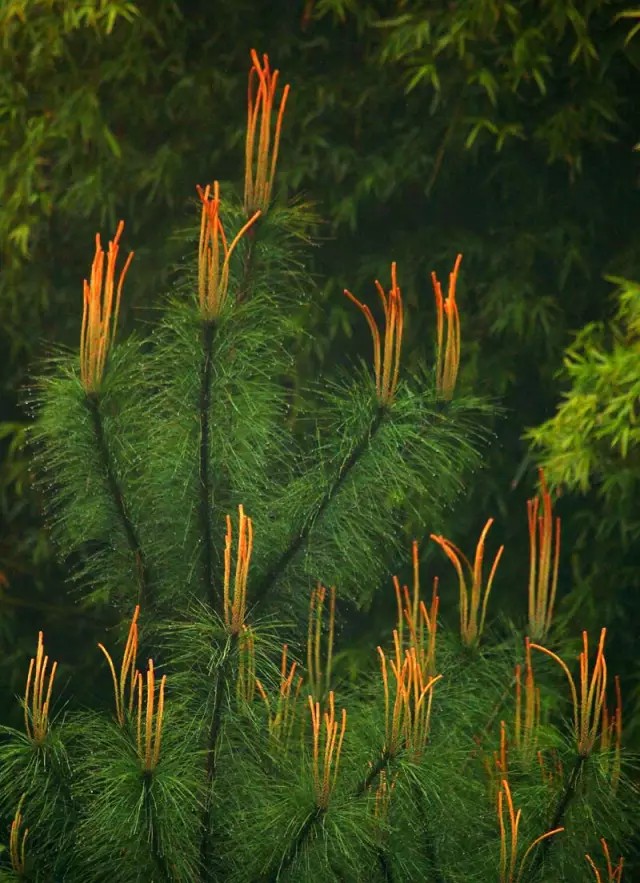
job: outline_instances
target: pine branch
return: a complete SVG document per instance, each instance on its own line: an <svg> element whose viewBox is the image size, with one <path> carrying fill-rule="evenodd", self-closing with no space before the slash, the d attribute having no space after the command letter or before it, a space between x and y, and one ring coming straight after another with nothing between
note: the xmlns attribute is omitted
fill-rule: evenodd
<svg viewBox="0 0 640 883"><path fill-rule="evenodd" d="M361 796L368 790L375 778L379 775L381 771L387 767L390 761L395 758L386 749L371 768L364 779L357 788L354 795L356 798Z"/></svg>
<svg viewBox="0 0 640 883"><path fill-rule="evenodd" d="M237 305L243 303L247 298L250 291L255 267L255 257L256 235L261 218L245 233L245 238L247 242L247 246L244 257L242 273L242 278L238 290L236 301Z"/></svg>
<svg viewBox="0 0 640 883"><path fill-rule="evenodd" d="M446 879L439 866L436 846L428 826L427 817L428 813L424 798L424 794L418 784L414 782L414 791L420 808L421 818L424 834L424 839L423 843L427 857L431 867L432 877L431 876L432 883L446 883Z"/></svg>
<svg viewBox="0 0 640 883"><path fill-rule="evenodd" d="M289 867L293 862L317 823L324 815L326 811L323 807L316 806L314 810L309 813L294 839L290 844L285 854L278 864L277 868L271 869L259 878L259 883L275 883L279 878L281 873Z"/></svg>
<svg viewBox="0 0 640 883"><path fill-rule="evenodd" d="M377 853L378 861L385 883L394 883L394 879L392 867L387 857L385 852L382 848L378 848Z"/></svg>
<svg viewBox="0 0 640 883"><path fill-rule="evenodd" d="M573 767L558 801L553 817L547 830L554 830L562 826L565 814L575 794L578 780L588 756L578 754L575 759ZM555 838L547 837L539 843L533 860L530 867L530 879L535 880L552 843Z"/></svg>
<svg viewBox="0 0 640 883"><path fill-rule="evenodd" d="M237 642L237 635L233 634L231 638L231 645L227 654L218 669L215 687L214 706L207 744L206 784L205 805L201 820L201 843L200 848L202 875L203 882L208 879L207 872L210 862L210 852L209 835L211 820L211 791L216 772L216 756L218 740L221 732L222 722L222 702L223 694L226 688L231 665L232 652Z"/></svg>
<svg viewBox="0 0 640 883"><path fill-rule="evenodd" d="M209 466L209 419L211 399L212 350L217 325L213 321L204 321L202 327L202 345L203 349L199 408L200 416L200 447L199 451L200 465L200 521L203 550L203 576L205 591L209 599L211 607L215 611L217 604L217 598L214 580L212 551L213 535L211 516L212 493Z"/></svg>
<svg viewBox="0 0 640 883"><path fill-rule="evenodd" d="M151 852L154 865L159 875L158 879L158 883L170 883L174 878L171 868L162 849L159 836L158 826L156 822L156 814L154 810L154 801L152 793L152 772L145 772L143 782L145 815L148 829L151 835Z"/></svg>
<svg viewBox="0 0 640 883"><path fill-rule="evenodd" d="M106 440L102 418L100 411L98 394L89 393L85 400L92 420L100 462L107 480L107 484L129 547L136 563L136 571L139 589L139 604L144 605L150 603L149 577L146 563L141 544L132 520L129 514L125 499L117 478L115 468Z"/></svg>
<svg viewBox="0 0 640 883"><path fill-rule="evenodd" d="M289 546L267 573L257 588L254 596L255 602L259 605L278 578L295 556L309 536L313 526L317 520L324 512L345 483L349 474L360 460L381 426L387 410L384 406L378 406L375 416L367 432L356 445L338 473L335 479L326 492L314 517L307 518L304 526L294 538Z"/></svg>

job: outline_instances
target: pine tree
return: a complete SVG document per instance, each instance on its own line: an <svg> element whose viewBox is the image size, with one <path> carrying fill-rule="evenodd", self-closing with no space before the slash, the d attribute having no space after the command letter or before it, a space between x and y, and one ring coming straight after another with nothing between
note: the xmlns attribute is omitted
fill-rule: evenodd
<svg viewBox="0 0 640 883"><path fill-rule="evenodd" d="M196 272L185 271L150 338L113 343L131 253L117 274L122 221L105 254L98 235L90 279L85 281L80 353L59 354L37 387L34 438L38 471L48 494L50 523L60 554L72 566L76 592L92 603L111 605L122 621L122 651L99 644L104 664L95 678L113 681L113 708L55 712L57 663L48 661L42 630L26 679L23 732L4 726L0 733L0 814L12 819L2 879L28 881L341 881L620 881L623 861L613 864L629 830L630 785L621 746L622 707L618 680L611 713L603 628L593 662L586 633L582 635L578 682L552 642L561 530L545 485L528 506L531 546L527 629L488 621L490 592L504 548L500 547L485 580L482 558L493 519L482 530L473 565L451 541L432 531L480 463L488 403L455 394L461 340L456 290L460 256L450 274L447 297L433 275L437 323L435 367L407 377L402 370L404 307L395 263L389 291L375 282L385 316L382 330L368 305L346 289L357 322L362 312L373 337L373 366L345 367L311 387L321 412L301 411L299 440L290 432L286 384L297 333L289 307L311 290L299 249L308 241L312 212L302 203L278 205L273 188L288 88L278 91L278 73L252 51L247 124L244 201L222 200L218 183L197 189L201 213ZM376 593L393 589L398 609L387 647L377 646L378 675L352 683L334 677L334 651L351 608L367 609ZM445 552L459 580L459 634L442 630L438 578L427 601L420 590L421 555L428 547ZM408 551L399 537L408 513L425 529ZM412 590L390 574L407 557L413 569ZM554 674L567 678L571 714L564 720L566 686Z"/></svg>

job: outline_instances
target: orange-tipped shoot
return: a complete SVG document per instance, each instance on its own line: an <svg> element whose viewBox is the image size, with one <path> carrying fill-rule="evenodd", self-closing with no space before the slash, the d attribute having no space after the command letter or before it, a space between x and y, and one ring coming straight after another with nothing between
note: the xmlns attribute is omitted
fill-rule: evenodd
<svg viewBox="0 0 640 883"><path fill-rule="evenodd" d="M538 469L541 487L542 513L538 515L540 500L538 496L527 501L527 507L530 543L530 568L528 590L528 614L529 634L535 640L542 640L547 634L550 628L555 601L558 579L561 523L558 516L555 520L555 532L553 528L553 521L551 495L548 491L544 476L543 469ZM552 556L552 546L554 546L553 575L551 570Z"/></svg>
<svg viewBox="0 0 640 883"><path fill-rule="evenodd" d="M203 321L208 322L218 319L225 305L228 295L230 258L240 240L261 214L257 210L238 232L229 246L220 216L220 207L219 184L215 180L213 188L213 197L211 197L209 184L204 189L197 185L197 191L202 204L198 260L198 283L200 315Z"/></svg>
<svg viewBox="0 0 640 883"><path fill-rule="evenodd" d="M249 568L253 545L252 519L245 516L243 507L240 503L239 508L238 541L233 600L230 596L231 554L232 536L231 516L226 515L227 530L225 541L224 564L225 569L224 578L224 617L225 623L231 634L238 635L244 624L246 613L247 581Z"/></svg>
<svg viewBox="0 0 640 883"><path fill-rule="evenodd" d="M335 622L336 586L330 588L329 616L329 624L327 644L327 658L325 674L323 678L321 658L321 642L323 611L326 594L326 588L319 583L311 593L307 642L307 671L310 689L316 699L320 699L329 692L331 676Z"/></svg>
<svg viewBox="0 0 640 883"><path fill-rule="evenodd" d="M460 631L462 641L466 646L473 647L478 644L484 628L488 601L497 567L504 550L504 545L500 546L496 554L487 583L483 590L482 569L486 536L493 522L493 518L489 518L478 541L473 567L457 546L442 536L431 534L431 539L438 543L452 563L458 575L459 588ZM466 566L471 578L471 586L469 590L463 570L462 563Z"/></svg>
<svg viewBox="0 0 640 883"><path fill-rule="evenodd" d="M121 727L125 724L125 693L127 680L129 680L129 701L128 708L130 713L132 712L136 677L136 661L138 642L138 629L137 622L140 608L137 604L132 618L122 660L119 679L116 675L115 667L111 656L102 643L97 644L105 656L111 672L114 688L117 721Z"/></svg>
<svg viewBox="0 0 640 883"><path fill-rule="evenodd" d="M388 406L392 404L398 383L403 329L403 309L401 291L397 283L396 270L396 262L391 264L391 289L387 295L379 281L374 281L383 306L385 318L385 329L383 346L378 326L368 306L362 303L346 288L343 293L357 305L364 315L370 328L373 340L374 354L374 369L378 402L382 406Z"/></svg>
<svg viewBox="0 0 640 883"><path fill-rule="evenodd" d="M324 731L321 726L320 703L314 700L313 696L309 695L308 699L311 715L313 738L313 772L314 788L317 806L321 809L326 809L337 780L341 751L345 733L347 716L346 709L342 709L340 736L337 741L338 723L335 717L334 692L330 690L329 697L329 711L323 714ZM320 753L321 742L325 743L321 758Z"/></svg>
<svg viewBox="0 0 640 883"><path fill-rule="evenodd" d="M596 883L621 883L624 864L624 860L621 856L614 868L608 845L605 839L601 837L600 841L606 861L606 868L604 872L601 872L589 854L585 854L585 858L594 874Z"/></svg>
<svg viewBox="0 0 640 883"><path fill-rule="evenodd" d="M21 827L23 822L22 813L22 807L26 794L23 793L21 797L15 814L11 824L9 846L9 855L12 869L17 876L22 880L26 867L26 842L29 832L29 828L25 828L21 835Z"/></svg>
<svg viewBox="0 0 640 883"><path fill-rule="evenodd" d="M580 680L580 698L578 698L578 690L574 679L566 663L555 653L536 643L531 643L531 647L536 649L551 657L563 670L569 682L573 707L574 730L577 751L580 757L590 756L594 746L606 693L607 668L604 653L604 645L606 634L606 628L602 628L591 679L589 681L588 640L587 631L582 631L583 649L579 656Z"/></svg>
<svg viewBox="0 0 640 883"><path fill-rule="evenodd" d="M152 660L149 658L146 679L146 703L143 699L143 677L141 672L137 672L137 752L144 772L152 772L157 766L159 761L164 715L164 695L166 679L166 675L163 675L159 685L157 711L155 707L155 673ZM143 705L145 706L145 717L144 733L142 729Z"/></svg>
<svg viewBox="0 0 640 883"><path fill-rule="evenodd" d="M83 287L83 313L80 343L80 372L81 382L87 394L96 393L100 388L104 374L106 362L116 332L122 290L124 279L133 257L133 252L130 253L120 274L114 301L115 269L124 222L120 220L115 236L109 243L105 279L104 266L105 253L102 249L100 235L96 234L96 249L91 271L90 281L84 280Z"/></svg>
<svg viewBox="0 0 640 883"><path fill-rule="evenodd" d="M515 811L510 787L506 779L502 779L497 798L497 810L500 835L500 883L521 883L526 862L533 849L544 840L558 833L564 831L564 827L558 827L539 836L528 846L518 866L518 851L519 829L522 811Z"/></svg>
<svg viewBox="0 0 640 883"><path fill-rule="evenodd" d="M284 112L290 88L288 84L284 86L275 123L275 128L272 135L272 121L279 70L270 71L268 55L264 54L262 65L256 51L251 49L252 66L249 73L247 128L245 150L245 184L244 203L246 214L250 215L257 210L266 212L270 204L277 162Z"/></svg>
<svg viewBox="0 0 640 883"><path fill-rule="evenodd" d="M441 285L434 271L431 276L436 304L437 316L436 378L436 391L438 395L446 400L452 400L459 369L461 345L460 320L456 300L457 278L461 261L463 255L458 254L453 270L449 276L448 298L443 297ZM446 342L443 353L444 326L444 314L447 318L447 335Z"/></svg>
<svg viewBox="0 0 640 883"><path fill-rule="evenodd" d="M28 737L33 743L40 745L44 743L49 729L49 711L54 678L57 667L57 662L53 662L49 675L49 679L46 697L44 692L47 675L48 656L44 656L43 637L43 632L39 631L36 659L31 658L28 674L24 699L24 714L25 730Z"/></svg>

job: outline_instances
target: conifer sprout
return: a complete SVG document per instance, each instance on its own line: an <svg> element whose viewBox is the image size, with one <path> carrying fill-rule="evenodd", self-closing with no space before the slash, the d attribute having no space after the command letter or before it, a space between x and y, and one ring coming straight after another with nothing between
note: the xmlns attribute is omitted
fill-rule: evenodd
<svg viewBox="0 0 640 883"><path fill-rule="evenodd" d="M278 196L275 179L288 94L266 57L251 51L243 199L215 183L198 189L200 226L191 230L192 256L149 339L114 337L128 261L115 284L121 222L105 256L98 237L90 282L85 282L79 353L57 355L39 383L34 458L45 492L52 534L79 596L120 627L96 650L95 708L80 709L45 654L42 630L27 673L22 728L0 727L0 814L6 821L0 880L84 883L322 883L329 881L468 883L620 882L625 849L632 829L635 790L624 745L620 680L608 681L603 627L594 659L584 632L575 679L572 642L554 622L559 552L559 520L552 568L552 505L542 478L542 512L530 501L527 518L531 547L528 590L519 590L524 629L499 619L491 593L504 547L499 545L486 581L482 561L490 527L499 542L500 521L486 520L472 564L443 532L456 530L444 519L478 467L490 432L482 428L496 407L468 395L460 385L459 254L444 297L435 273L435 361L410 373L403 365L404 309L398 264L391 262L390 288L375 282L380 304L374 309L344 289L372 332L373 357L310 383L296 418L305 432L291 432L285 378L291 374L296 339L290 306L313 289L298 256L313 219L307 207ZM355 608L366 611L381 593L395 613L384 634L372 637L367 664L350 674L345 624ZM421 561L431 539L447 554L455 574L439 555ZM411 586L398 573L407 565Z"/></svg>

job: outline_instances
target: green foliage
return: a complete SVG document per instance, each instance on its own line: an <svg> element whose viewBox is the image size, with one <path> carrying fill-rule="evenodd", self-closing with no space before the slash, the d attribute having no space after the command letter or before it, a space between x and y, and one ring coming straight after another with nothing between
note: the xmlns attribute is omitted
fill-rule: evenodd
<svg viewBox="0 0 640 883"><path fill-rule="evenodd" d="M295 338L295 364L287 369L289 424L298 438L309 430L298 417L315 411L319 391L306 381L345 359L345 348L369 347L366 324L355 322L340 291L346 284L361 297L395 258L412 320L404 349L408 370L432 356L429 271L449 272L453 252L465 252L460 291L463 337L462 385L502 402L505 410L490 428L498 435L485 466L447 525L463 549L488 513L502 521L507 551L494 591L502 609L518 613L513 586L520 585L527 542L523 489L532 461L522 440L523 428L548 420L559 398L556 377L571 330L607 319L604 274L638 279L637 134L640 129L636 91L640 46L628 2L538 3L467 2L447 4L321 1L260 9L246 0L217 2L48 3L2 3L4 42L0 48L0 324L6 337L0 371L2 417L7 423L0 445L0 515L7 526L0 539L0 568L11 584L1 587L2 675L15 691L23 687L14 664L31 647L32 617L59 610L60 643L90 633L96 622L65 601L40 518L40 492L29 483L29 459L21 443L27 423L16 402L44 338L69 342L75 338L88 243L98 228L105 234L121 216L136 247L135 281L124 307L124 323L155 308L173 264L189 250L172 229L196 182L237 176L243 119L236 110L246 87L234 73L244 67L249 46L267 50L292 86L292 114L285 124L280 181L283 189L302 190L327 222L316 231L326 247L304 257L305 266L322 284L292 309L291 322L310 331ZM637 566L613 534L604 539L602 526L613 522L624 530L638 522L637 505L605 516L594 491L586 498L565 496L560 503L567 554L561 601L566 615L577 607L587 612L592 629L609 613L621 623L637 615ZM633 644L621 634L615 666L626 674L625 696L637 688ZM73 682L91 695L90 661ZM402 532L406 545L415 530L410 507ZM373 609L366 627L380 631Z"/></svg>
<svg viewBox="0 0 640 883"><path fill-rule="evenodd" d="M601 737L591 749L578 749L572 719L548 665L535 667L542 691L541 722L527 728L542 756L559 760L554 776L540 778L539 756L516 746L496 764L501 719L514 732L513 664L522 661L522 634L505 620L494 622L479 647L466 648L454 634L437 631L436 616L419 641L408 601L404 637L413 622L413 654L397 644L387 671L392 705L400 691L391 675L394 668L405 696L404 720L395 737L378 673L345 685L322 657L322 680L314 669L313 621L305 622L309 592L319 584L338 586L338 637L351 608L368 608L405 554L400 531L410 518L423 538L443 524L444 515L480 463L492 406L463 393L444 403L425 364L403 371L392 401L381 398L369 366L341 367L302 390L297 433L288 425L290 354L299 334L292 308L312 286L296 247L307 237L308 209L301 205L268 211L232 255L229 298L216 318L202 318L195 275L186 272L149 335L119 342L110 353L105 377L87 391L75 352L57 355L32 393L36 463L56 545L84 597L117 610L121 633L137 599L141 607L139 642L149 665L145 689L130 631L122 667L123 712L114 720L104 707L110 673L103 664L91 710L43 713L39 705L48 688L39 657L24 700L26 733L8 726L0 728L0 814L8 820L20 805L28 831L26 867L5 860L4 879L87 881L282 881L418 879L455 882L505 879L495 792L507 778L523 816L517 862L528 880L589 881L584 855L605 835L616 856L631 835L632 757ZM319 750L308 703L333 709L334 694L346 736L331 751ZM281 732L286 666L276 663L284 641L304 676L288 708L295 711L289 739ZM235 606L242 589L242 561L250 568L247 598L235 626L228 614L229 591ZM220 207L227 230L243 222L241 207L230 197ZM329 791L318 788L319 757L332 759ZM429 667L416 657L428 630L436 655ZM151 660L167 682L166 711L154 686ZM562 826L552 845L526 847L552 826ZM320 669L322 622L316 618L315 666ZM429 725L415 732L420 709L430 708ZM389 789L389 812L379 810L384 781ZM251 519L248 541L243 529L242 505ZM553 644L564 653L574 648L555 635ZM267 696L278 697L278 720ZM257 674L267 697L257 695Z"/></svg>
<svg viewBox="0 0 640 883"><path fill-rule="evenodd" d="M614 320L607 326L602 322L590 323L580 330L571 346L567 348L561 378L569 387L554 417L529 432L528 437L540 452L550 480L555 484L585 492L597 481L600 494L611 503L626 486L623 496L637 494L640 437L637 408L640 394L640 286L626 280L611 279L618 284L617 296L619 304ZM638 524L634 533L637 539Z"/></svg>

